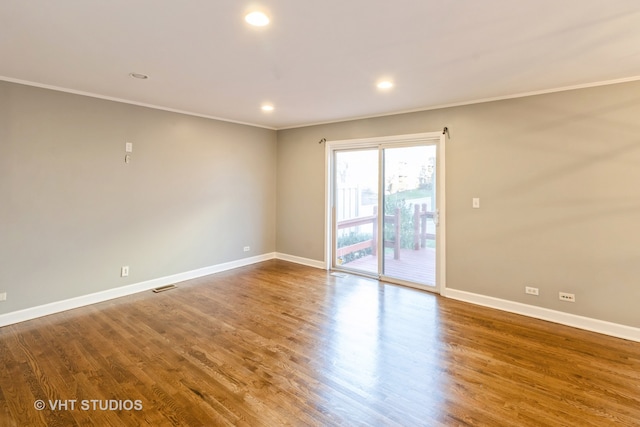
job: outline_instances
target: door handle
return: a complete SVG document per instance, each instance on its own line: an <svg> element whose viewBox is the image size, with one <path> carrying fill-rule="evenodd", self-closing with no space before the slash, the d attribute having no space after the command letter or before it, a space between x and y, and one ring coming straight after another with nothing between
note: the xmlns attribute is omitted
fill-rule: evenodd
<svg viewBox="0 0 640 427"><path fill-rule="evenodd" d="M439 226L439 210L435 210L433 217L433 221L436 227Z"/></svg>

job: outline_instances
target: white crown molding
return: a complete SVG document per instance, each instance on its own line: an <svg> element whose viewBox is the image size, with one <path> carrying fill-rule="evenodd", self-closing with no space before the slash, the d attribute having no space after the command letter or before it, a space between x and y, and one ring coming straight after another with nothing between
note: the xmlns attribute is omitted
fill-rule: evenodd
<svg viewBox="0 0 640 427"><path fill-rule="evenodd" d="M154 109L208 119L248 126L262 128L270 130L278 130L275 128L263 125L239 121L182 110L157 105L138 102L121 98L114 97L88 92L34 82L4 76L0 76L0 80L3 81L51 90L78 95L105 100Z"/></svg>
<svg viewBox="0 0 640 427"><path fill-rule="evenodd" d="M87 92L51 85L13 78L0 75L0 81L3 81L84 96L160 110L231 123L277 131L346 122L384 117L463 106L547 94L559 92L625 83L640 80L640 76L635 76L624 78L567 86L535 91L525 92L495 97L483 98L455 103L439 104L433 106L371 115L357 116L340 119L317 122L313 122L288 126L275 127L233 120L221 117L213 116L151 104L143 103L130 100Z"/></svg>
<svg viewBox="0 0 640 427"><path fill-rule="evenodd" d="M277 131L308 127L353 121L379 118L405 114L437 110L456 107L479 104L504 100L515 99L547 94L611 85L636 81L640 81L640 76L633 76L631 77L567 86L535 91L525 92L494 97L482 98L462 102L443 104L438 104L433 106L406 110L402 110L386 113L372 115L358 116L341 119L311 123L280 127L276 128Z"/></svg>

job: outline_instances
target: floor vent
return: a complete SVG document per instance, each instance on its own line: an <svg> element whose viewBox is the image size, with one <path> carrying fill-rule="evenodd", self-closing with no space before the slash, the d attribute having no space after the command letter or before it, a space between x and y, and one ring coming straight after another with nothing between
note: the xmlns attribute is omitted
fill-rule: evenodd
<svg viewBox="0 0 640 427"><path fill-rule="evenodd" d="M168 285L164 286L153 289L153 292L157 293L166 291L177 288L175 285Z"/></svg>

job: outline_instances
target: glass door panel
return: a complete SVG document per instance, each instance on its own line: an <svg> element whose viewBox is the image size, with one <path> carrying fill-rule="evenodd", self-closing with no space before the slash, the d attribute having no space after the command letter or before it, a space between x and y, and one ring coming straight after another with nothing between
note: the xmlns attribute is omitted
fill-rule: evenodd
<svg viewBox="0 0 640 427"><path fill-rule="evenodd" d="M436 202L436 144L387 148L383 148L383 180L384 192L382 244L383 249L382 276L392 279L436 287L436 227L438 218Z"/></svg>
<svg viewBox="0 0 640 427"><path fill-rule="evenodd" d="M370 274L378 275L377 241L378 237L378 222L379 150L375 148L349 151L336 151L334 159L334 248L333 265L342 268L351 269Z"/></svg>

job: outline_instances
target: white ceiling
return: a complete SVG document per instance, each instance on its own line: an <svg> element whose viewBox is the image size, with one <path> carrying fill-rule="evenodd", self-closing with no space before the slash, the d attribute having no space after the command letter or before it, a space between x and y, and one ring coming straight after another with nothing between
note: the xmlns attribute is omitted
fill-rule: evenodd
<svg viewBox="0 0 640 427"><path fill-rule="evenodd" d="M469 102L640 76L640 0L406 0L384 1L362 0L265 0L260 2L235 0L0 0L0 79L23 82L276 129ZM271 25L261 28L250 27L243 20L245 14L256 7L271 16ZM396 86L387 92L377 89L374 84L383 77L392 79ZM274 104L275 110L267 114L259 108L264 101ZM149 80L131 79L129 72L149 74Z"/></svg>

